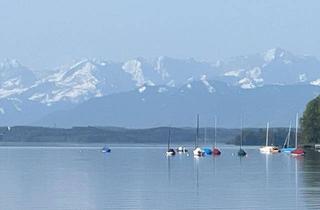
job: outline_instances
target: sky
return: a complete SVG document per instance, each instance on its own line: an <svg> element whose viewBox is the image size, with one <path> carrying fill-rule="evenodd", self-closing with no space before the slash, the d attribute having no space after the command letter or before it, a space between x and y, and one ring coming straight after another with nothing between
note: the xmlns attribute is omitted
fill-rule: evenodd
<svg viewBox="0 0 320 210"><path fill-rule="evenodd" d="M65 0L0 0L0 60L7 58L14 58L26 65L38 69L47 69L85 57L121 61L139 56L152 57L163 55L179 58L195 58L201 60L213 61L239 55L244 55L263 51L275 47L280 47L297 54L308 54L320 57L320 1L316 0L175 0Z"/></svg>

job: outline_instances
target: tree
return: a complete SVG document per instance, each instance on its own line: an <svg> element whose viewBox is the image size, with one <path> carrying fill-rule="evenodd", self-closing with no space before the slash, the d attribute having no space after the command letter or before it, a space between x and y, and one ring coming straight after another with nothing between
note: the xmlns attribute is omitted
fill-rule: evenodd
<svg viewBox="0 0 320 210"><path fill-rule="evenodd" d="M303 114L303 116L301 119L301 123L302 135L303 143L320 143L320 96L319 96L308 103L306 109Z"/></svg>

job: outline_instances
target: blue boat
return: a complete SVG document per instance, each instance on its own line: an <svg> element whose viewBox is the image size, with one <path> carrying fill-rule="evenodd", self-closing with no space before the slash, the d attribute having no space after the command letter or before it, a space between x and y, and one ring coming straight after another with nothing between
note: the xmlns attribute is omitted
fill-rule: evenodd
<svg viewBox="0 0 320 210"><path fill-rule="evenodd" d="M289 153L289 154L294 150L297 148L291 147L290 148L290 143L291 127L291 121L290 123L289 130L286 138L282 149L280 151L284 153Z"/></svg>
<svg viewBox="0 0 320 210"><path fill-rule="evenodd" d="M204 148L202 149L206 156L207 155L212 155L212 150L211 149L207 147L208 148ZM205 127L204 132L204 143L206 146L207 140L207 130Z"/></svg>
<svg viewBox="0 0 320 210"><path fill-rule="evenodd" d="M105 146L104 146L101 151L104 153L110 153L111 151L111 149L109 147Z"/></svg>
<svg viewBox="0 0 320 210"><path fill-rule="evenodd" d="M202 149L206 155L212 155L212 150L209 148L204 148Z"/></svg>

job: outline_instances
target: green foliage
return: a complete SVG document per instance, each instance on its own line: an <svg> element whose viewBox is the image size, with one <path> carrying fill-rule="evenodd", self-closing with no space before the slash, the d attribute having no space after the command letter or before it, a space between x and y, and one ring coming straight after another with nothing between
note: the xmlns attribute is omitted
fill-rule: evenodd
<svg viewBox="0 0 320 210"><path fill-rule="evenodd" d="M305 111L301 120L302 135L303 143L307 144L310 143L320 143L320 96L319 96L308 103Z"/></svg>
<svg viewBox="0 0 320 210"><path fill-rule="evenodd" d="M242 144L245 145L250 145L261 146L265 145L266 135L266 129L264 128L247 128L243 130L243 140ZM269 131L269 145L282 146L286 137L288 133L288 128L270 128ZM241 136L237 135L236 137L227 143L232 144L239 145ZM293 140L293 136L294 134L292 131L291 133L291 137ZM295 141L291 140L291 144L295 143L293 142Z"/></svg>

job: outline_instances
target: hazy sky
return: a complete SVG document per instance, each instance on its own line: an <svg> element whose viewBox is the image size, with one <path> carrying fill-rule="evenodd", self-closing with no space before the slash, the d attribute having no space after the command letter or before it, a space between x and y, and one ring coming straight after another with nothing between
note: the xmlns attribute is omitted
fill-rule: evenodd
<svg viewBox="0 0 320 210"><path fill-rule="evenodd" d="M94 57L115 60L123 60L139 56L151 57L165 55L180 58L191 57L213 61L236 55L242 55L261 51L278 46L299 54L312 54L320 57L320 1L316 0L197 0L129 0L125 1L114 0L0 0L0 60L7 58L16 58L25 64L35 68L48 68L80 58L87 57Z"/></svg>

